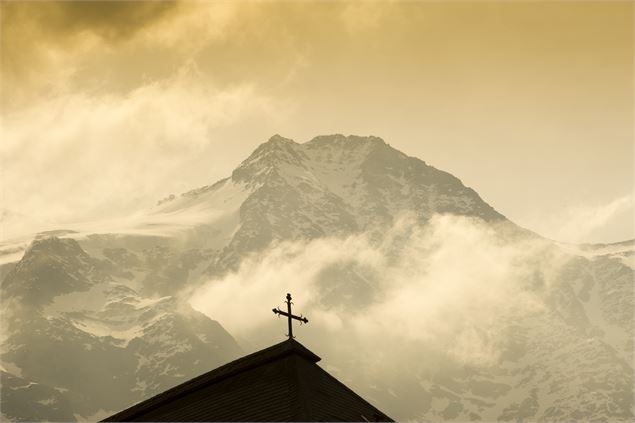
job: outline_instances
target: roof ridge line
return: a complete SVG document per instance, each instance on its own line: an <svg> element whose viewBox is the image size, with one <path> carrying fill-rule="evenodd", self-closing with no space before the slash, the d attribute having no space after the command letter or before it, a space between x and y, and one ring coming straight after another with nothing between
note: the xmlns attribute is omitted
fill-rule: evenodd
<svg viewBox="0 0 635 423"><path fill-rule="evenodd" d="M101 421L128 421L152 407L165 401L178 399L201 387L228 379L227 378L275 360L282 357L295 353L315 363L321 359L297 341L290 339L273 345L269 347L239 358L182 383L156 395L133 405L115 414L108 417ZM266 355L279 348L283 349L277 353L264 357L249 363L249 360L260 355ZM248 364L242 366L246 361ZM125 416L124 420L120 416Z"/></svg>
<svg viewBox="0 0 635 423"><path fill-rule="evenodd" d="M392 419L379 409L364 398L335 377L328 372L320 366L318 365L315 366L331 379L345 389L357 397L371 407L379 412L382 415L379 417L384 417L388 419L387 421L395 421Z"/></svg>

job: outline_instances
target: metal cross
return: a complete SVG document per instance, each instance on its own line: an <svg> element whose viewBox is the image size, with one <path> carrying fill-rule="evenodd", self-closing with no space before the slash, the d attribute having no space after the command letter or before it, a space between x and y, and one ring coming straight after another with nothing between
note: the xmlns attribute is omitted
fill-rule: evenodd
<svg viewBox="0 0 635 423"><path fill-rule="evenodd" d="M292 302L291 301L291 294L287 293L286 298L287 308L287 312L282 311L279 307L272 309L273 313L280 315L288 317L288 330L289 332L287 336L291 339L294 338L292 331L292 319L300 320L300 324L304 323L308 323L308 319L302 316L303 315L297 316L292 314L291 309Z"/></svg>

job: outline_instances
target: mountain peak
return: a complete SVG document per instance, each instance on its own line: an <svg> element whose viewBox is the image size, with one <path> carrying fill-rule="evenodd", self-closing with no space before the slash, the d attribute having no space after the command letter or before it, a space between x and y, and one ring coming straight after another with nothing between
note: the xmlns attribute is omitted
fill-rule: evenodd
<svg viewBox="0 0 635 423"><path fill-rule="evenodd" d="M262 177L268 175L279 163L296 164L302 162L302 153L298 150L299 144L292 140L276 134L270 138L267 142L261 144L254 151L241 165L232 172L232 179L235 181L254 181Z"/></svg>
<svg viewBox="0 0 635 423"><path fill-rule="evenodd" d="M319 146L330 145L346 147L353 147L366 144L380 144L386 145L385 141L379 137L373 136L366 136L350 135L346 136L338 133L339 134L321 135L315 137L303 145L312 146Z"/></svg>
<svg viewBox="0 0 635 423"><path fill-rule="evenodd" d="M25 252L25 257L28 257L42 253L49 255L53 255L62 257L71 256L73 257L86 255L76 240L69 238L59 238L55 236L47 236L34 239Z"/></svg>
<svg viewBox="0 0 635 423"><path fill-rule="evenodd" d="M301 144L275 133L267 142L259 145L254 151L232 174L232 179L236 181L253 182L258 181L262 182L264 177L275 176L282 167L287 169L294 168L307 169L308 161L319 162L342 162L342 164L363 161L370 153L376 150L388 150L399 153L378 137L336 134L318 136L305 143Z"/></svg>
<svg viewBox="0 0 635 423"><path fill-rule="evenodd" d="M33 240L23 257L7 275L3 282L4 294L8 297L20 298L23 303L31 305L42 305L48 303L56 296L75 291L82 291L88 289L91 284L90 280L99 278L101 274L96 268L97 262L90 257L81 247L75 239L52 237Z"/></svg>
<svg viewBox="0 0 635 423"><path fill-rule="evenodd" d="M297 144L296 142L288 138L282 137L282 136L278 134L273 134L275 135L271 136L267 142L262 145L269 144L274 144L272 145L279 144Z"/></svg>

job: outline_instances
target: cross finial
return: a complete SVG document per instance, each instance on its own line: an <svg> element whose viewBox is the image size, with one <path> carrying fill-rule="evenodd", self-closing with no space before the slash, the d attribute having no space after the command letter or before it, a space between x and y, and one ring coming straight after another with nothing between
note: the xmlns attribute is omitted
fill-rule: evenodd
<svg viewBox="0 0 635 423"><path fill-rule="evenodd" d="M287 335L290 339L294 338L292 331L292 319L300 321L300 324L304 323L308 323L308 319L302 316L303 315L297 316L292 314L291 307L292 303L291 299L291 294L287 292L286 298L287 308L287 312L283 311L278 307L271 310L276 314L286 316L288 319L288 331L289 331Z"/></svg>

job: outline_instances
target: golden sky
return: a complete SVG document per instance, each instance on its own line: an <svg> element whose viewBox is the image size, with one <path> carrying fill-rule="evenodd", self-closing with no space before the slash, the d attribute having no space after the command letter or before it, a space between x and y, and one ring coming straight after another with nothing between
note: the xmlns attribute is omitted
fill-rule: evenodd
<svg viewBox="0 0 635 423"><path fill-rule="evenodd" d="M2 207L36 218L64 221L122 213L154 204L157 199L226 177L257 145L276 133L303 143L318 134L340 133L379 136L398 149L456 175L510 220L562 241L602 242L633 238L633 3L629 1L549 1L273 2L1 2L1 11Z"/></svg>

